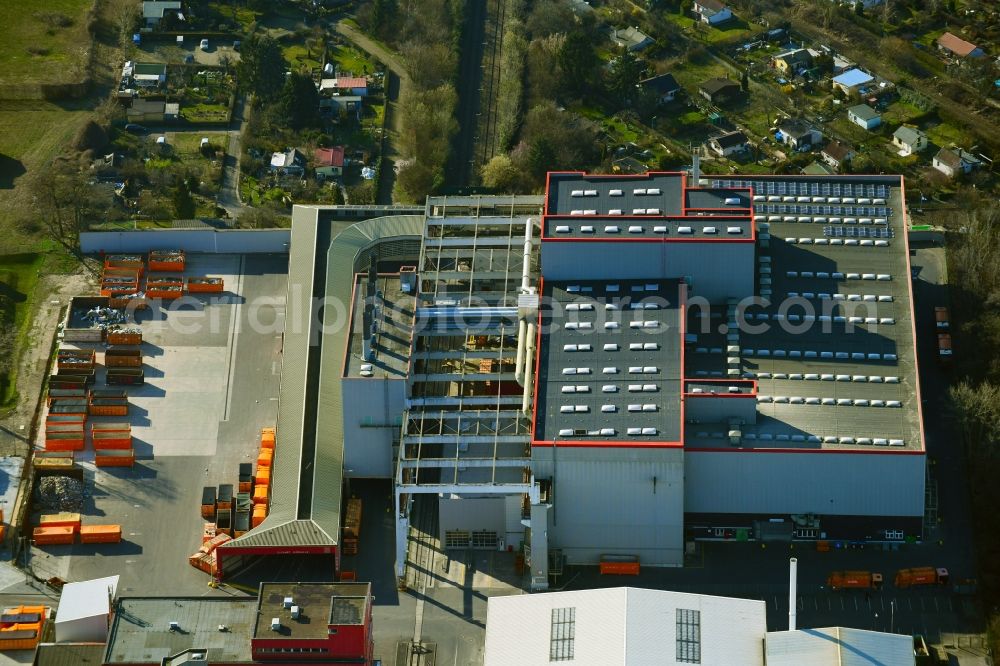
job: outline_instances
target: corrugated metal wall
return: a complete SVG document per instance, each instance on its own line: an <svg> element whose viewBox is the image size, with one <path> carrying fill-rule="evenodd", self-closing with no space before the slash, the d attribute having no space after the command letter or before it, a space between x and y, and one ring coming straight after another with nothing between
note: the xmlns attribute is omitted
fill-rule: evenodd
<svg viewBox="0 0 1000 666"><path fill-rule="evenodd" d="M602 553L638 554L642 564L654 566L680 566L683 560L684 470L684 452L680 449L642 449L618 447L598 448L576 448L560 447L554 456L551 448L534 448L532 465L536 478L553 478L555 505L549 530L549 548L561 548L571 564L595 564Z"/></svg>
<svg viewBox="0 0 1000 666"><path fill-rule="evenodd" d="M702 452L689 448L685 455L686 473L685 510L690 513L747 513L784 515L806 513L833 515L922 516L924 509L925 455L909 455L830 453Z"/></svg>
<svg viewBox="0 0 1000 666"><path fill-rule="evenodd" d="M169 229L115 232L81 232L80 237L81 251L85 253L146 252L152 249L180 249L190 252L221 253L288 253L291 234L291 229L247 230L219 230L207 229Z"/></svg>
<svg viewBox="0 0 1000 666"><path fill-rule="evenodd" d="M586 266L586 279L613 279L678 278L692 276L692 294L716 302L722 302L727 298L741 298L752 295L754 290L754 243L699 243L695 242L671 243L627 242L607 243L590 241L586 242L542 242L542 273L546 280L565 280L584 279L580 267Z"/></svg>
<svg viewBox="0 0 1000 666"><path fill-rule="evenodd" d="M392 448L393 436L401 431L400 417L404 409L406 388L404 379L356 378L342 378L344 446L344 466L350 477L389 478L393 477L392 458Z"/></svg>
<svg viewBox="0 0 1000 666"><path fill-rule="evenodd" d="M439 499L439 537L443 546L445 542L445 533L452 530L477 531L495 531L499 538L504 538L506 531L505 497L494 497L466 498L457 499L443 498Z"/></svg>

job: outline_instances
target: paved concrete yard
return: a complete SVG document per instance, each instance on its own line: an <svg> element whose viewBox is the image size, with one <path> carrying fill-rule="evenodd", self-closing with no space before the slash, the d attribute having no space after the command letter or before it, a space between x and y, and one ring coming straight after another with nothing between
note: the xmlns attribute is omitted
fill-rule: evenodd
<svg viewBox="0 0 1000 666"><path fill-rule="evenodd" d="M201 594L209 592L206 575L189 566L186 558L199 547L202 524L199 509L202 486L237 481L238 463L255 461L261 426L274 424L276 417L288 259L283 256L189 255L187 275L224 276L227 292L220 296L201 296L176 309L155 308L138 316L144 335L145 386L129 388L130 416L137 458L135 468L94 468L91 447L79 455L92 494L85 504L83 524L121 523L124 541L117 545L81 545L32 548L31 568L38 577L58 576L73 581L120 573L120 594ZM122 417L93 417L91 421L122 421ZM99 371L97 387L105 385Z"/></svg>

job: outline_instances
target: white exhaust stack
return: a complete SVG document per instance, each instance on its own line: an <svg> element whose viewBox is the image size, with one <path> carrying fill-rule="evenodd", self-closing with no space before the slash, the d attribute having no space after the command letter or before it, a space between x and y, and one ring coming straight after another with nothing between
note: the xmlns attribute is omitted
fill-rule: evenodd
<svg viewBox="0 0 1000 666"><path fill-rule="evenodd" d="M795 631L797 618L797 558L790 558L789 581L790 586L789 589L789 631Z"/></svg>

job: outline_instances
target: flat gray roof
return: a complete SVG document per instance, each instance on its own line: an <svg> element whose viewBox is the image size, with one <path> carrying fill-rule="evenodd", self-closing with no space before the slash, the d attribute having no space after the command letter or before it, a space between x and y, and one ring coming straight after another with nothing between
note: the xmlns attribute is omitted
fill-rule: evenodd
<svg viewBox="0 0 1000 666"><path fill-rule="evenodd" d="M751 205L751 193L747 190L739 190L719 188L697 188L685 190L685 207L693 209L705 208L710 209L733 209L733 214L740 214L739 209L749 209ZM738 199L737 203L727 203L734 199Z"/></svg>
<svg viewBox="0 0 1000 666"><path fill-rule="evenodd" d="M680 240L697 238L734 240L751 238L751 220L750 216L735 218L715 219L711 214L695 216L666 218L662 217L625 217L585 216L571 219L561 218L546 218L546 238L560 238L642 240Z"/></svg>
<svg viewBox="0 0 1000 666"><path fill-rule="evenodd" d="M257 618L257 600L250 598L215 597L189 598L178 597L154 598L119 598L108 641L104 664L159 663L162 658L191 648L205 649L209 663L252 663L250 637ZM180 631L169 631L170 622L179 622ZM228 631L218 631L218 625L225 625Z"/></svg>
<svg viewBox="0 0 1000 666"><path fill-rule="evenodd" d="M543 303L550 309L543 313L543 332L539 356L535 435L535 441L606 441L627 443L674 442L680 439L681 327L679 301L679 284L677 280L612 281L561 283L544 282Z"/></svg>
<svg viewBox="0 0 1000 666"><path fill-rule="evenodd" d="M898 177L773 178L749 181L747 177L710 176L712 186L728 182L753 183L758 233L758 294L770 304L746 308L746 322L765 331L742 330L738 341L741 376L758 380L758 423L744 428L744 447L917 450L922 448L907 241ZM712 330L701 334L699 321L689 321L688 330L699 337L688 349L688 378L724 376L732 342ZM688 446L726 446L726 427L701 424L686 431Z"/></svg>
<svg viewBox="0 0 1000 666"><path fill-rule="evenodd" d="M357 274L354 283L350 334L343 375L350 377L372 376L405 379L409 363L410 340L412 335L415 299L413 294L407 294L402 291L398 274L377 276L374 293L369 293L369 282L366 274ZM374 346L374 357L366 360L363 356L364 338L371 338L371 320L375 321ZM366 303L375 306L369 312L367 331L365 313ZM362 366L373 375L361 375Z"/></svg>
<svg viewBox="0 0 1000 666"><path fill-rule="evenodd" d="M263 583L260 588L259 603L256 623L253 629L253 636L260 638L280 637L296 639L325 639L330 635L328 625L363 624L370 591L370 583ZM284 607L284 598L292 598L292 604L300 608L300 618L292 619L290 610ZM278 618L282 628L274 633L271 628L272 618Z"/></svg>
<svg viewBox="0 0 1000 666"><path fill-rule="evenodd" d="M546 215L570 215L575 210L594 210L596 215L608 215L610 210L622 210L624 215L631 215L635 209L658 209L662 215L682 215L682 191L685 175L681 173L656 173L633 176L597 176L578 173L550 173L546 207Z"/></svg>

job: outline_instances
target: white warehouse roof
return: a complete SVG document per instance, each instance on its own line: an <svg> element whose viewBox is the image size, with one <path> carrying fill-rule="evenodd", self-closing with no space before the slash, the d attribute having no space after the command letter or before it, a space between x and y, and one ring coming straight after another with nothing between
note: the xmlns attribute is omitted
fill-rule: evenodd
<svg viewBox="0 0 1000 666"><path fill-rule="evenodd" d="M766 663L770 666L798 666L807 663L811 666L869 666L876 664L883 666L913 666L915 662L912 637L908 636L842 627L832 627L768 633L766 644Z"/></svg>
<svg viewBox="0 0 1000 666"><path fill-rule="evenodd" d="M699 663L705 666L763 666L763 641L766 631L766 606L762 601L622 587L618 588L491 597L488 602L485 654L485 666L547 666L553 661L570 661L577 664L636 666Z"/></svg>

